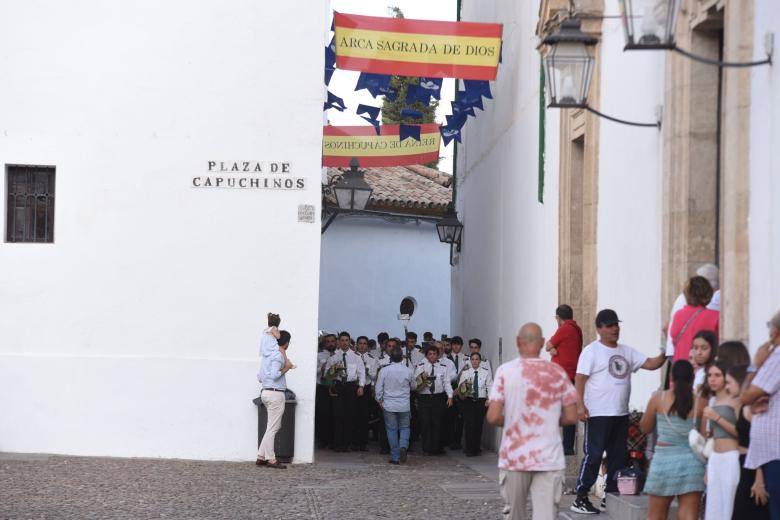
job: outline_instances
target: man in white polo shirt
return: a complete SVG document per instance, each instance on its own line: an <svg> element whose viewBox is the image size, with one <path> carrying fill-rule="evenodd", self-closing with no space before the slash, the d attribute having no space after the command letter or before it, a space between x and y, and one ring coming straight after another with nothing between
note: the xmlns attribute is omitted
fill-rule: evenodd
<svg viewBox="0 0 780 520"><path fill-rule="evenodd" d="M631 386L631 374L640 369L656 370L665 363L665 354L663 350L656 357L650 358L629 346L618 343L620 332L620 321L614 310L604 309L598 313L595 322L599 338L583 350L578 361L575 379L575 385L578 395L577 410L579 419L585 423L584 457L582 461L576 489L577 498L571 507L572 511L584 514L598 514L600 510L593 506L588 497L589 490L595 483L602 460L603 451L607 451L607 492L617 492L616 473L627 464L628 408ZM607 505L603 499L602 510Z"/></svg>

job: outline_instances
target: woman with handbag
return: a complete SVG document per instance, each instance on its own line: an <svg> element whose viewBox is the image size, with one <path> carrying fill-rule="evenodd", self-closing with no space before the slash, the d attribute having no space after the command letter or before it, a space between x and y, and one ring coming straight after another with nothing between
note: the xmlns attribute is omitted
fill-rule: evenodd
<svg viewBox="0 0 780 520"><path fill-rule="evenodd" d="M643 491L649 495L648 520L666 520L672 500L677 497L679 506L677 517L681 520L697 520L699 516L699 507L704 486L704 464L696 458L689 445L688 436L695 423L697 411L693 389L694 372L690 362L683 360L674 363L671 370L671 389L654 393L640 422L640 429L647 434L657 428L658 436L655 453L650 465L648 477Z"/></svg>
<svg viewBox="0 0 780 520"><path fill-rule="evenodd" d="M726 378L727 368L721 361L708 368L706 387L709 396L714 396L710 405L704 408L702 415L710 424L714 441L712 453L708 457L706 474L707 480L707 502L705 510L705 520L731 520L733 511L735 496L740 477L740 467L736 425L738 412L741 406L739 395L731 395L726 388Z"/></svg>
<svg viewBox="0 0 780 520"><path fill-rule="evenodd" d="M706 278L699 276L693 276L686 284L684 293L687 304L674 314L670 329L670 335L673 339L674 351L673 362L683 359L688 360L694 337L701 330L719 331L719 311L707 308L713 294L713 290Z"/></svg>

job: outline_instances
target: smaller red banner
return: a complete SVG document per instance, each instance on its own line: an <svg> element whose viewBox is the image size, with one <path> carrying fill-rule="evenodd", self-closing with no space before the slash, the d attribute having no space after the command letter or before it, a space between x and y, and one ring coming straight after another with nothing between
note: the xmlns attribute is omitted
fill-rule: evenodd
<svg viewBox="0 0 780 520"><path fill-rule="evenodd" d="M430 163L439 159L440 139L439 124L422 124L420 128L420 141L410 138L400 141L400 125L384 125L380 127L381 133L377 135L373 126L325 126L323 132L323 166L338 167L347 167L353 157L358 159L361 167L399 166Z"/></svg>

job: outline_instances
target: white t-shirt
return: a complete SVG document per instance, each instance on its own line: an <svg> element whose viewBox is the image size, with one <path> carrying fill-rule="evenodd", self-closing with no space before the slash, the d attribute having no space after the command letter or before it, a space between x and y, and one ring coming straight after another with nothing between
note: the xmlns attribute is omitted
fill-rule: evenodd
<svg viewBox="0 0 780 520"><path fill-rule="evenodd" d="M693 388L696 393L705 381L706 374L705 371L705 367L700 367L696 370L694 378Z"/></svg>
<svg viewBox="0 0 780 520"><path fill-rule="evenodd" d="M629 411L628 406L631 388L631 373L636 371L644 364L647 359L645 355L628 346L621 344L614 348L606 346L597 340L587 346L580 355L576 372L583 375L589 376L585 386L584 397L585 404L591 417L602 416L617 416L628 415Z"/></svg>

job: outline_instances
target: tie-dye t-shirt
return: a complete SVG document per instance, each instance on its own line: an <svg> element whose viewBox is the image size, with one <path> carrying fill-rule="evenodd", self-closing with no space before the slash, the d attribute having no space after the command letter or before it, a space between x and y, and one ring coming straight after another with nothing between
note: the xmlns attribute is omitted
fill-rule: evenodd
<svg viewBox="0 0 780 520"><path fill-rule="evenodd" d="M504 425L499 454L499 468L510 471L551 471L565 469L565 462L559 427L562 407L576 404L576 393L563 368L551 362L536 358L518 358L500 366L496 372L489 400L504 403Z"/></svg>

